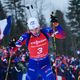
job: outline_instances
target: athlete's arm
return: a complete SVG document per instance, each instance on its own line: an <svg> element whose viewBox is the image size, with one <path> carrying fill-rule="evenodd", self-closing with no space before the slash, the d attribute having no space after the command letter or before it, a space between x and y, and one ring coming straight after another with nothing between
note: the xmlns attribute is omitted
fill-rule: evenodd
<svg viewBox="0 0 80 80"><path fill-rule="evenodd" d="M30 34L26 33L24 34L21 36L20 36L19 40L16 41L15 46L13 49L12 48L10 53L12 54L12 53L17 51L18 49L18 48L22 47L22 45L26 44L27 39L28 40L29 35Z"/></svg>
<svg viewBox="0 0 80 80"><path fill-rule="evenodd" d="M64 39L66 36L65 32L58 22L54 22L52 23L53 33L53 37L57 38L58 39Z"/></svg>
<svg viewBox="0 0 80 80"><path fill-rule="evenodd" d="M49 36L50 36L54 37L58 39L64 39L65 37L65 32L62 27L58 24L54 24L56 25L52 27L48 27L42 30Z"/></svg>

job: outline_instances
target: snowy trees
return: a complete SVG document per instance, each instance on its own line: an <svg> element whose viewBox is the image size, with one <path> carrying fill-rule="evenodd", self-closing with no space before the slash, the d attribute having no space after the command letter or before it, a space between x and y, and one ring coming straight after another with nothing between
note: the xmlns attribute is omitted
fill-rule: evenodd
<svg viewBox="0 0 80 80"><path fill-rule="evenodd" d="M4 19L6 17L5 10L4 12L3 7L1 1L0 2L0 20Z"/></svg>
<svg viewBox="0 0 80 80"><path fill-rule="evenodd" d="M70 0L67 14L67 18L69 19L68 26L69 30L70 28L71 33L70 36L71 34L71 39L72 43L71 41L72 45L72 50L74 53L75 54L77 49L80 48L80 0Z"/></svg>
<svg viewBox="0 0 80 80"><path fill-rule="evenodd" d="M34 16L36 13L39 20L41 26L45 26L46 25L46 21L43 14L42 15L43 6L42 8L43 2L43 0L39 1L37 0L33 0L32 4L29 0L29 4L28 5L28 1L24 0L6 0L1 2L3 2L2 6L3 5L4 6L0 8L2 9L6 12L5 13L7 16L10 15L12 16L12 28L11 32L9 36L11 38L16 36L17 37L18 37L27 30L27 18L29 17L33 17L31 16L37 17L35 16ZM1 14L2 16L2 13ZM4 14L3 15L4 17Z"/></svg>

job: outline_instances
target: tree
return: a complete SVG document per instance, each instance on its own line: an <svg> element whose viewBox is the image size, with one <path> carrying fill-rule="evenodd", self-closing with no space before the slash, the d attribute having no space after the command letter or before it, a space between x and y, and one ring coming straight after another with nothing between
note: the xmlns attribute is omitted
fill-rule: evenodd
<svg viewBox="0 0 80 80"><path fill-rule="evenodd" d="M66 15L69 20L68 25L69 30L70 29L72 37L72 41L71 44L72 48L71 48L74 53L75 54L78 47L80 47L79 44L80 46L80 0L70 0L68 10L67 15Z"/></svg>
<svg viewBox="0 0 80 80"><path fill-rule="evenodd" d="M70 33L69 35L70 32L68 28L67 27L66 22L64 18L64 14L59 10L56 10L55 15L56 18L57 16L57 19L60 24L63 28L66 33L66 38L62 40L58 39L60 40L56 39L56 43L57 53L64 54L62 53L67 54L69 53L70 39ZM68 41L69 39L69 43Z"/></svg>
<svg viewBox="0 0 80 80"><path fill-rule="evenodd" d="M3 11L3 7L1 1L0 2L0 20L4 19L5 17L6 19L6 15L4 9Z"/></svg>
<svg viewBox="0 0 80 80"><path fill-rule="evenodd" d="M12 16L12 28L9 36L8 36L3 39L3 43L4 45L8 43L9 39L13 38L14 37L18 37L19 39L19 37L23 32L24 31L27 29L24 27L23 20L24 15L22 14L24 14L24 10L21 4L21 0L7 0L3 2L5 3L3 4L5 4L2 9L4 8L4 9L6 13L6 15L7 15L11 14Z"/></svg>
<svg viewBox="0 0 80 80"><path fill-rule="evenodd" d="M46 27L46 23L47 25L46 20L44 17L44 15L40 15L41 17L39 19L40 26L43 28L44 27Z"/></svg>
<svg viewBox="0 0 80 80"><path fill-rule="evenodd" d="M16 25L17 19L23 19L23 15L24 9L23 9L21 4L21 0L6 0L8 1L4 1L5 6L4 7L4 8L8 15L9 13L10 15L10 12L13 17L13 19Z"/></svg>
<svg viewBox="0 0 80 80"><path fill-rule="evenodd" d="M46 24L46 20L42 12L43 12L44 7L43 6L43 0L37 1L39 0L34 0L33 5L32 3L33 8L31 9L36 10L34 11L38 14L36 15L39 20L39 24L40 22L41 27L45 27L47 23Z"/></svg>

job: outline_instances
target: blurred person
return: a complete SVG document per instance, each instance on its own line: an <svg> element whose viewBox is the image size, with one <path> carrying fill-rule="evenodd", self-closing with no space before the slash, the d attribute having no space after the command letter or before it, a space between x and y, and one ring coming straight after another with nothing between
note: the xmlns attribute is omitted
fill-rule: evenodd
<svg viewBox="0 0 80 80"><path fill-rule="evenodd" d="M80 80L80 70L78 73L78 80Z"/></svg>
<svg viewBox="0 0 80 80"><path fill-rule="evenodd" d="M39 78L39 76L42 77L42 80L56 80L56 77L52 70L51 64L50 62L50 58L48 53L49 51L48 52L49 41L49 37L51 36L55 37L59 39L64 39L65 37L65 33L64 31L57 21L58 20L54 20L54 19L50 22L52 22L52 27L47 27L42 29L41 30L40 25L37 19L37 18L34 18L32 17L28 19L27 24L28 22L29 32L24 33L19 39L20 40L16 41L15 46L11 51L10 53L12 57L12 53L17 51L18 48L22 47L22 45L26 44L28 48L29 52L29 61L28 68L26 76L26 80L39 80L38 76ZM55 27L55 31L54 29Z"/></svg>

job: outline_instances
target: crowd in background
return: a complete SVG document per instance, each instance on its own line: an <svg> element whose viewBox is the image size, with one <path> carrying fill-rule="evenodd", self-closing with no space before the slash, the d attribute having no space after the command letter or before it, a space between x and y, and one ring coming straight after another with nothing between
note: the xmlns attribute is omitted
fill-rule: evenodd
<svg viewBox="0 0 80 80"><path fill-rule="evenodd" d="M27 51L23 48L24 49L18 49L17 54L13 53L13 55L11 59L9 73L8 71L9 77L8 76L9 79L7 80L21 80L19 79L18 79L18 75L21 74L21 75L26 72L27 68L28 61L27 63L28 59L28 57L29 55ZM6 71L7 73L7 68L9 63L7 62L9 62L10 54L9 53L10 47L6 47L2 46L4 47L0 47L0 80L4 80L5 79ZM14 73L14 74L13 75L13 73ZM20 77L20 76L19 75L19 77Z"/></svg>
<svg viewBox="0 0 80 80"><path fill-rule="evenodd" d="M56 58L55 61L52 59L52 61L53 63L52 64L53 64L53 66L55 68L56 71L55 71L57 73L58 76L62 76L64 79L61 80L80 80L79 76L80 77L80 59L79 58L72 57L68 55L68 56L65 56L65 55L56 56ZM57 63L55 64L55 63ZM55 62L56 61L56 62ZM79 79L78 79L79 78Z"/></svg>
<svg viewBox="0 0 80 80"><path fill-rule="evenodd" d="M64 80L80 80L80 59L76 57L74 57L67 55L68 56L63 55L57 56L59 55L54 56L54 53L50 55L51 62L53 70L53 72L56 74L57 78L55 79L59 80L59 77L62 77L63 79ZM22 49L18 49L17 54L13 53L13 55L11 59L10 68L8 74L8 80L22 80L23 73L24 75L27 71L28 60L29 56L29 52L23 48ZM8 64L10 54L9 53L9 48L11 47L7 46L9 47L0 46L0 80L5 80L5 77Z"/></svg>

